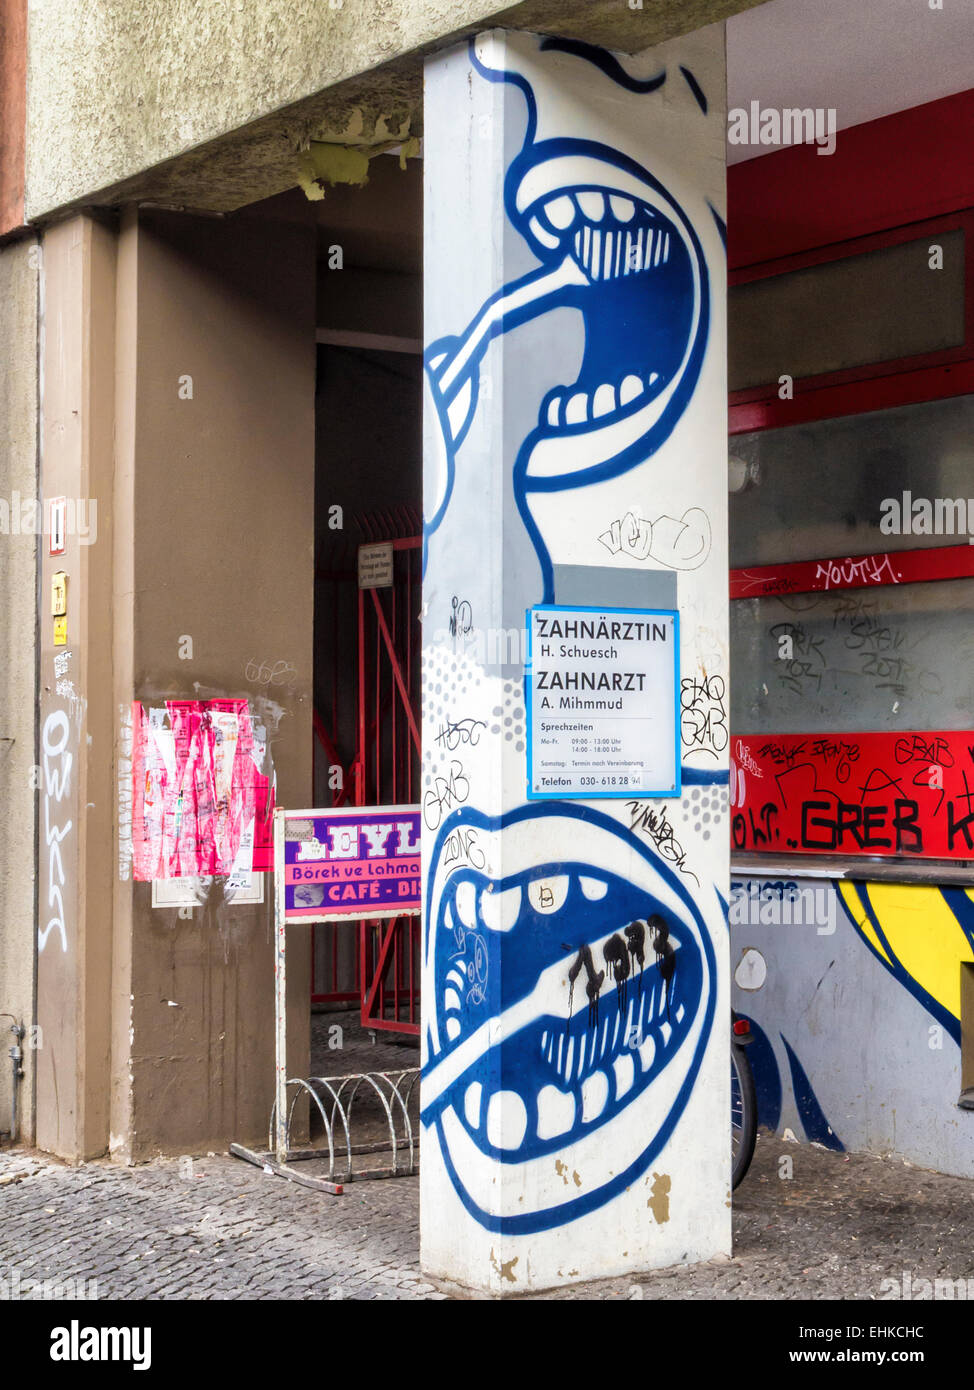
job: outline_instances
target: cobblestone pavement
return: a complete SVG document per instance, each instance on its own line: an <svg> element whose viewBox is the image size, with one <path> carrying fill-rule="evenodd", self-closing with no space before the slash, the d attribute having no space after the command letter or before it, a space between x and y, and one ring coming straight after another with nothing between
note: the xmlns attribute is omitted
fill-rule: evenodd
<svg viewBox="0 0 974 1390"><path fill-rule="evenodd" d="M102 1162L70 1168L23 1151L0 1151L0 1298L27 1294L29 1283L96 1279L99 1299L428 1299L445 1297L420 1275L418 1264L418 1178L364 1183L336 1199L303 1189L226 1155L195 1159L189 1176L186 1164L172 1158L129 1169ZM880 1298L883 1279L970 1279L974 1295L974 1182L937 1175L896 1161L838 1154L762 1135L751 1171L734 1199L735 1254L732 1260L568 1288L542 1297L581 1299L703 1299ZM793 1160L793 1177L780 1177L782 1155Z"/></svg>

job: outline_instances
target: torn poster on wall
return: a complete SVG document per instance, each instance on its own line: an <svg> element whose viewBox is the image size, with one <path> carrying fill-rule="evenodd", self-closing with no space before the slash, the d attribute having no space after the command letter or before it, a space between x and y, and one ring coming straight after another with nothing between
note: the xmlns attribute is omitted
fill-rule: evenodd
<svg viewBox="0 0 974 1390"><path fill-rule="evenodd" d="M132 809L133 877L143 881L203 875L230 875L273 868L272 821L274 785L264 727L243 698L190 701L175 700L147 709L133 702L132 737L133 800Z"/></svg>

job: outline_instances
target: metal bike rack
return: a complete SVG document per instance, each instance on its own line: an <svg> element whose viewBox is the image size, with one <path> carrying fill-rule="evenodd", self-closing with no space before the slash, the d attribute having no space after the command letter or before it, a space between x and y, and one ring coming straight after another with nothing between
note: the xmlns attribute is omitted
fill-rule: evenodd
<svg viewBox="0 0 974 1390"><path fill-rule="evenodd" d="M342 1076L287 1079L286 1089L294 1092L286 1109L282 1151L278 1150L277 1101L271 1109L267 1152L261 1153L233 1143L229 1152L279 1176L337 1196L349 1182L414 1175L418 1170L418 1152L408 1108L412 1093L420 1074L419 1067L399 1071L359 1073ZM354 1103L363 1087L363 1094L377 1097L384 1113L388 1138L379 1141L360 1143L352 1142ZM302 1095L308 1095L316 1107L324 1127L327 1146L292 1148L291 1129L295 1108ZM294 1171L290 1164L307 1160L328 1161L327 1177ZM391 1153L391 1165L357 1168L354 1161L357 1156Z"/></svg>

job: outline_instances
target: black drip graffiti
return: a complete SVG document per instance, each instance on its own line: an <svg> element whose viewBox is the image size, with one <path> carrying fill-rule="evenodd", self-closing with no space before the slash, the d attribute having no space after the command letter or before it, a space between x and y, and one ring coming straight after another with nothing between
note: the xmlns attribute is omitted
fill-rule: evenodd
<svg viewBox="0 0 974 1390"><path fill-rule="evenodd" d="M648 919L648 925L654 932L653 944L657 960L657 967L664 983L666 1002L667 1020L670 1016L671 984L675 969L675 951L669 940L669 930L664 919L659 914L655 914Z"/></svg>
<svg viewBox="0 0 974 1390"><path fill-rule="evenodd" d="M669 939L669 929L661 914L653 914L646 923L637 918L624 929L625 941L619 933L613 934L606 943L603 953L606 970L596 971L591 948L587 944L580 949L569 971L569 1000L566 1034L570 1025L573 1009L574 985L582 970L586 972L586 992L589 1003L587 1024L591 1027L598 1025L598 998L607 971L616 983L618 1009L623 1010L627 1003L629 978L636 976L640 1000L642 992L642 972L645 962L646 929L651 932L657 967L664 984L667 1020L670 1016L670 1001L676 962L675 950ZM562 948L567 952L573 948L563 943Z"/></svg>
<svg viewBox="0 0 974 1390"><path fill-rule="evenodd" d="M645 927L642 921L637 919L625 929L629 953L633 963L633 972L636 965L642 970L644 963ZM640 975L639 986L641 996L642 981Z"/></svg>
<svg viewBox="0 0 974 1390"><path fill-rule="evenodd" d="M628 980L630 973L630 959L625 940L618 934L614 934L605 945L604 952L605 963L616 984L619 1009L625 1008L627 1000Z"/></svg>
<svg viewBox="0 0 974 1390"><path fill-rule="evenodd" d="M590 946L584 945L579 952L569 971L569 1008L566 1029L571 1019L575 981L583 968L586 972L586 991L589 1003L588 1020L589 1026L598 1026L598 999L600 990L605 978L605 970L596 972ZM571 950L570 946L562 949Z"/></svg>

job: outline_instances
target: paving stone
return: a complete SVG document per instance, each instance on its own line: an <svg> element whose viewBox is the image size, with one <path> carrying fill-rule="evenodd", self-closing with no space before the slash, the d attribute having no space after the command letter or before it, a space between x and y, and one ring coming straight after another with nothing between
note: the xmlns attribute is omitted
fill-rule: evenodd
<svg viewBox="0 0 974 1390"><path fill-rule="evenodd" d="M0 1151L0 1279L8 1281L15 1268L24 1281L97 1280L97 1297L111 1299L164 1299L441 1300L446 1296L423 1275L418 1262L418 1177L364 1184L335 1199L267 1176L229 1155L195 1159L193 1180L181 1178L176 1158L127 1170L107 1162L68 1167L32 1153ZM751 1172L734 1198L734 1257L699 1266L626 1276L532 1296L543 1299L877 1299L884 1279L969 1279L974 1293L974 1182L924 1171L899 1161L787 1145L795 1172L789 1180L777 1177L782 1141L762 1133Z"/></svg>

